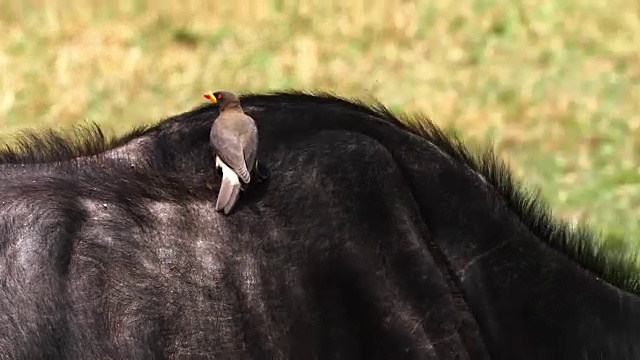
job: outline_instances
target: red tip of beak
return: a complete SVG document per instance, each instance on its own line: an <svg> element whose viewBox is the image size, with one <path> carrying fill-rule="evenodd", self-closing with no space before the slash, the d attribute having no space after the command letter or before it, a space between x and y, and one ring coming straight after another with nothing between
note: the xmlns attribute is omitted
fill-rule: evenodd
<svg viewBox="0 0 640 360"><path fill-rule="evenodd" d="M211 95L209 94L204 94L204 98L209 99L207 100L211 100Z"/></svg>

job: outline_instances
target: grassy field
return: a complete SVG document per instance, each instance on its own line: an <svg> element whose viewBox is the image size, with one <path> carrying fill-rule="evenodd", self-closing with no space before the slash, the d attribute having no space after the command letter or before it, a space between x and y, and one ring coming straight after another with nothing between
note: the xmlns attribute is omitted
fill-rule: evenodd
<svg viewBox="0 0 640 360"><path fill-rule="evenodd" d="M185 0L181 1L19 1L0 0L0 131L4 136L25 127L66 126L89 119L121 133L134 123L154 121L199 105L204 90L224 88L239 92L290 88L328 90L347 96L376 97L396 110L428 113L439 125L456 131L471 143L489 140L531 188L538 188L560 217L577 221L589 221L614 246L640 247L640 126L640 2L624 0L515 0L351 1L244 1L245 6L232 9L230 1Z"/></svg>

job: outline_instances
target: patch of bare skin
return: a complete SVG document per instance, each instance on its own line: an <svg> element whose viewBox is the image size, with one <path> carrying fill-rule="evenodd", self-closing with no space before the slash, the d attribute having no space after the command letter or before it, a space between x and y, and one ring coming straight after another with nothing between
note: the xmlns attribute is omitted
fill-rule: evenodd
<svg viewBox="0 0 640 360"><path fill-rule="evenodd" d="M443 150L437 146L427 138L413 133L409 133L409 136L414 136L422 140L426 141L429 145L431 147L437 152L444 157L448 159L453 162L455 160ZM467 166L468 171L469 170L482 181L485 185L489 186L491 185L482 174L474 170ZM383 121L383 120L374 116L368 116L376 121Z"/></svg>
<svg viewBox="0 0 640 360"><path fill-rule="evenodd" d="M509 240L505 240L497 245L474 257L464 265L461 269L457 271L456 275L457 274L461 281L464 281L465 273L469 268L479 261L491 255L501 248L505 246L511 242Z"/></svg>
<svg viewBox="0 0 640 360"><path fill-rule="evenodd" d="M109 217L109 204L106 202L101 202L90 199L85 198L80 200L80 202L84 209L89 213L91 221L99 222L106 221Z"/></svg>
<svg viewBox="0 0 640 360"><path fill-rule="evenodd" d="M243 111L248 115L253 117L251 113L256 112L264 111L265 107L259 106L244 106L243 104Z"/></svg>
<svg viewBox="0 0 640 360"><path fill-rule="evenodd" d="M195 202L188 205L190 214L188 216L198 219L207 217L211 219L207 223L207 228L200 230L200 236L190 241L192 246L201 266L208 272L215 274L222 272L222 263L220 259L216 258L216 254L223 253L220 248L224 243L215 239L223 239L225 230L223 225L218 222L219 217L215 211L213 202L206 202ZM184 235L184 231L179 229L177 224L184 222L186 220L181 218L181 206L170 202L154 201L150 201L145 205L152 217L152 222L156 224L155 228L162 238L171 239L171 243L162 246L157 249L158 257L162 262L171 262L177 255L175 252L177 248L175 242L179 242Z"/></svg>
<svg viewBox="0 0 640 360"><path fill-rule="evenodd" d="M107 225L110 219L112 219L114 212L111 204L103 201L99 201L89 198L83 198L79 200L81 205L89 215L88 220L87 229L94 229ZM94 237L94 241L98 241L106 246L113 245L114 239L111 238L108 233L101 233L99 240Z"/></svg>
<svg viewBox="0 0 640 360"><path fill-rule="evenodd" d="M260 264L252 255L242 256L240 269L242 274L242 279L241 288L247 299L247 303L256 314L265 314L266 310L263 298L262 299L263 290L261 286L260 275ZM262 318L263 321L268 322L268 318Z"/></svg>
<svg viewBox="0 0 640 360"><path fill-rule="evenodd" d="M15 267L22 269L28 274L28 268L35 269L39 263L37 258L41 256L42 250L38 246L38 241L35 241L33 233L29 231L28 226L19 226L14 230L13 239L15 245L7 248L8 252L4 255L8 258L12 258L12 255L15 256ZM28 214L23 220L25 224L34 224L37 220L33 214ZM11 264L13 262L8 260L7 264Z"/></svg>
<svg viewBox="0 0 640 360"><path fill-rule="evenodd" d="M149 139L145 137L139 137L141 138L134 139L125 144L115 148L111 149L100 154L98 156L110 159L117 160L121 160L129 162L133 165L139 164L142 160L141 155L144 152L140 151L149 143Z"/></svg>
<svg viewBox="0 0 640 360"><path fill-rule="evenodd" d="M454 160L451 156L434 144L427 139L425 139L429 145L437 151L437 152L451 161L455 161ZM491 185L482 174L472 169L465 164L466 168L473 174L479 178L486 186L491 186Z"/></svg>

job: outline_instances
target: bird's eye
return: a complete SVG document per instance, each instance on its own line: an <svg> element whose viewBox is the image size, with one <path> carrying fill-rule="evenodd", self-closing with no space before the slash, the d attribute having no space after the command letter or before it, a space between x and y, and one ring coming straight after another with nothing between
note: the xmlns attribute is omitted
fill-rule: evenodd
<svg viewBox="0 0 640 360"><path fill-rule="evenodd" d="M222 95L220 94L218 94L217 97L219 99L221 99Z"/></svg>

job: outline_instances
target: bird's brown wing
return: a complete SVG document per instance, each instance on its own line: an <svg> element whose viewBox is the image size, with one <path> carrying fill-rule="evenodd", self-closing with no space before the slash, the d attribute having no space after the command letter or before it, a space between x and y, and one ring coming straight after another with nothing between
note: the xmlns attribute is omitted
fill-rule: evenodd
<svg viewBox="0 0 640 360"><path fill-rule="evenodd" d="M216 155L239 176L242 181L246 183L250 182L250 174L246 166L243 148L243 141L234 128L225 127L230 123L224 117L219 117L213 123L210 135L210 141L216 151Z"/></svg>
<svg viewBox="0 0 640 360"><path fill-rule="evenodd" d="M255 165L257 155L258 147L258 132L257 128L253 119L247 115L245 115L247 122L246 121L247 130L243 138L244 148L244 154L245 162L250 169Z"/></svg>

